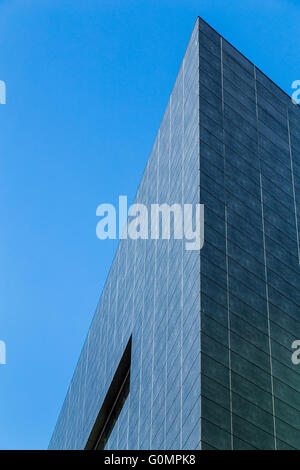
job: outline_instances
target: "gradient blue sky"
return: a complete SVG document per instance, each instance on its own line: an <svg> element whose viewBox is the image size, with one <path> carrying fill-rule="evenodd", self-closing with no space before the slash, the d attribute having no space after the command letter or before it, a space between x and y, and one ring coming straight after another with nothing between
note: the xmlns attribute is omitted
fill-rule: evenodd
<svg viewBox="0 0 300 470"><path fill-rule="evenodd" d="M144 168L197 15L201 16L286 91L291 94L291 82L300 78L300 5L298 0L159 0L84 0L0 0L0 79L7 83L7 104L0 106L0 337L7 345L7 365L0 367L0 449L41 449L47 446L117 246L115 241L101 241L96 238L96 207L103 202L117 203L119 194L126 194L132 200Z"/></svg>

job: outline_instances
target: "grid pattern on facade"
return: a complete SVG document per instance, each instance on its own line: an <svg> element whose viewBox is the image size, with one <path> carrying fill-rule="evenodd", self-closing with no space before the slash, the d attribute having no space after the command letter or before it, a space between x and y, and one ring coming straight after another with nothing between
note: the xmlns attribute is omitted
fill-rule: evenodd
<svg viewBox="0 0 300 470"><path fill-rule="evenodd" d="M300 318L299 238L298 234L300 186L300 115L298 107L260 71L205 23L200 21L200 188L200 200L205 206L205 245L201 252L201 360L202 368L201 389L202 449L279 449L300 448L299 368L291 362L291 343L299 336Z"/></svg>
<svg viewBox="0 0 300 470"><path fill-rule="evenodd" d="M199 252L184 250L184 240L122 240L120 243L59 419L50 444L50 448L84 448L128 339L132 333L132 347L130 392L107 444L107 449L166 448L198 448L200 439L200 323L199 309L200 283ZM154 203L197 203L199 199L199 167L198 22L193 32L139 188L135 200L148 206Z"/></svg>
<svg viewBox="0 0 300 470"><path fill-rule="evenodd" d="M120 243L50 444L50 448L82 449L85 445L128 340L132 334L132 355L130 393L107 443L107 449L277 449L300 448L300 368L291 362L291 343L300 337L299 217L300 183L300 111L286 94L199 17L196 23L134 202L147 204L167 202L201 203L205 205L205 243L200 253L186 251L182 240L124 240Z"/></svg>

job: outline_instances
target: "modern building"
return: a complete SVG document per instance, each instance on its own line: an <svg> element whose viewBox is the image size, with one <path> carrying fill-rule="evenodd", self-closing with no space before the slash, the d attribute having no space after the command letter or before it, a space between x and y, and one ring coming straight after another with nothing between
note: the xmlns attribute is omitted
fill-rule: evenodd
<svg viewBox="0 0 300 470"><path fill-rule="evenodd" d="M186 251L183 240L121 240L118 248L49 446L56 449L300 449L300 366L292 363L292 342L300 338L300 249L299 245L300 213L300 108L276 85L206 23L198 17L136 196L136 201L148 205L155 203L202 203L205 207L205 241L201 251Z"/></svg>

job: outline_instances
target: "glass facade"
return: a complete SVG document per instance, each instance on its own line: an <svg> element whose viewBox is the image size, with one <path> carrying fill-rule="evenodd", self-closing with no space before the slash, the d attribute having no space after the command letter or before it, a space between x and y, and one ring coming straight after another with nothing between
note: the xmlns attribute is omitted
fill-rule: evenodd
<svg viewBox="0 0 300 470"><path fill-rule="evenodd" d="M202 20L198 17L134 202L149 206L154 203L202 203L205 207L205 242L201 251L186 251L184 240L121 240L50 443L49 449L84 449L128 341L132 335L130 391L106 444L106 449L300 449L300 366L292 363L292 342L300 337L299 217L300 183L300 108L267 77Z"/></svg>

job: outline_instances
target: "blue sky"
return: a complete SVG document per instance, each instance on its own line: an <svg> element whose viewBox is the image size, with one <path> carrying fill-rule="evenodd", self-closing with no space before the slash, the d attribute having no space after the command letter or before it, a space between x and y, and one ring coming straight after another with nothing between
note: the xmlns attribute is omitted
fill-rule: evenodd
<svg viewBox="0 0 300 470"><path fill-rule="evenodd" d="M96 238L96 207L103 202L116 203L120 194L126 194L132 200L144 168L197 15L201 16L259 67L290 95L292 81L300 78L300 3L292 0L207 0L97 0L0 0L0 80L5 80L7 87L7 104L0 106L0 337L7 344L7 365L0 365L0 449L43 449L47 446L110 266L116 247L116 241L101 241Z"/></svg>

